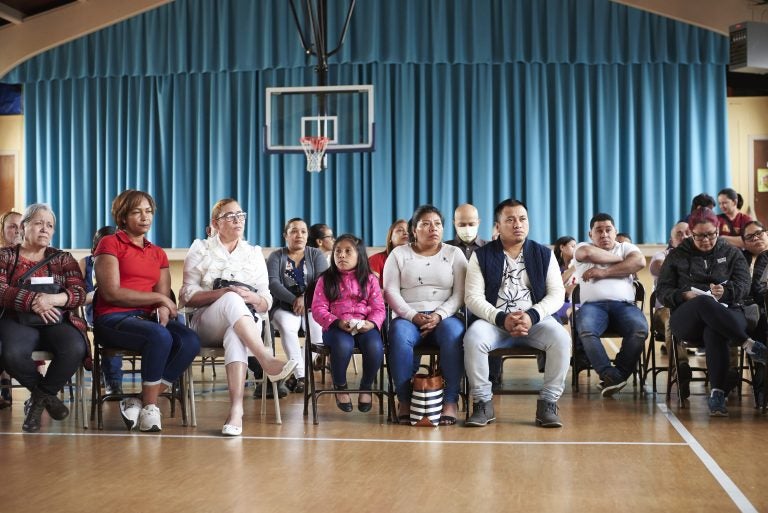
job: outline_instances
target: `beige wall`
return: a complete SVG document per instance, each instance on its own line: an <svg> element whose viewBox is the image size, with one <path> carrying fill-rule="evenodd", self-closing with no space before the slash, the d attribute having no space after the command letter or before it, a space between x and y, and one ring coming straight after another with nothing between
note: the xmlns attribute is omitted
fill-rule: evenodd
<svg viewBox="0 0 768 513"><path fill-rule="evenodd" d="M14 206L17 210L23 208L23 190L22 186L24 163L24 133L23 116L19 115L12 116L0 116L0 154L6 155L11 154L16 155L16 172L15 181Z"/></svg>
<svg viewBox="0 0 768 513"><path fill-rule="evenodd" d="M757 138L768 138L768 97L741 97L727 99L728 125L728 140L732 181L731 186L742 194L745 200L744 212L751 212L754 193L754 184L752 163L752 139ZM711 191L712 195L718 191Z"/></svg>

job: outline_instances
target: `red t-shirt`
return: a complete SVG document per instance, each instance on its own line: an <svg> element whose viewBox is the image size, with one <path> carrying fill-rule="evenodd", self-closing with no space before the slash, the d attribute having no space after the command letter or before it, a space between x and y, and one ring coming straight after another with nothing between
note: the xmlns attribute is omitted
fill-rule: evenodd
<svg viewBox="0 0 768 513"><path fill-rule="evenodd" d="M383 271L385 263L387 259L388 255L386 251L382 251L373 255L368 258L370 270L378 277L379 284L383 290Z"/></svg>
<svg viewBox="0 0 768 513"><path fill-rule="evenodd" d="M745 225L752 221L751 217L745 214L738 212L732 220L728 220L726 214L719 214L718 217L720 235L727 236L740 236L742 233ZM732 225L733 230L730 229Z"/></svg>
<svg viewBox="0 0 768 513"><path fill-rule="evenodd" d="M119 266L120 280L120 287L145 292L151 292L160 279L161 269L168 268L169 264L167 255L163 249L151 243L145 237L143 247L136 246L123 231L119 231L113 235L103 237L94 252L94 256L105 254L111 255L117 258ZM154 305L148 305L144 307L123 307L110 304L97 295L97 299L94 309L94 317L111 313L138 310L144 310L148 313L154 309Z"/></svg>

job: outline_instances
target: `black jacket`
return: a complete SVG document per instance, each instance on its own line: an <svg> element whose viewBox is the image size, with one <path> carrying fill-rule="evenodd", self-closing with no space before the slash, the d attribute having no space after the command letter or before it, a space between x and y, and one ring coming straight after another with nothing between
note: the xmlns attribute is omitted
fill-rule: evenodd
<svg viewBox="0 0 768 513"><path fill-rule="evenodd" d="M730 305L742 304L750 291L750 277L748 265L741 251L719 238L713 249L707 254L696 249L692 238L688 238L668 254L663 264L656 288L657 299L672 310L684 302L682 295L693 287L703 290L709 290L711 284L723 284L725 290L720 302Z"/></svg>

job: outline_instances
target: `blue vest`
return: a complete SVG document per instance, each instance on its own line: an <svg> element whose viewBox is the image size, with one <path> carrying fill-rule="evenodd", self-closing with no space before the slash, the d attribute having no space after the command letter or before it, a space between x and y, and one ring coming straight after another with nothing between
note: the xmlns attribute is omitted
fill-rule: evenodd
<svg viewBox="0 0 768 513"><path fill-rule="evenodd" d="M505 263L505 255L502 243L498 238L475 250L479 266L484 279L485 287L485 298L491 305L496 305ZM531 286L531 296L533 305L537 303L546 296L546 279L552 251L547 247L526 238L523 245L523 257L525 262L526 270ZM534 324L539 320L538 312L530 308L528 312Z"/></svg>

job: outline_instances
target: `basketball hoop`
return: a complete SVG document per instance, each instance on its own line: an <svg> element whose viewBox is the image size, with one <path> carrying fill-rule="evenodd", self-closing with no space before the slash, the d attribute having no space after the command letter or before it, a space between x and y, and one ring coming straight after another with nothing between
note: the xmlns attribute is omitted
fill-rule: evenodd
<svg viewBox="0 0 768 513"><path fill-rule="evenodd" d="M310 136L306 137L301 137L300 142L304 150L307 160L307 172L320 172L322 169L322 162L327 146L329 142L329 138L324 136Z"/></svg>

